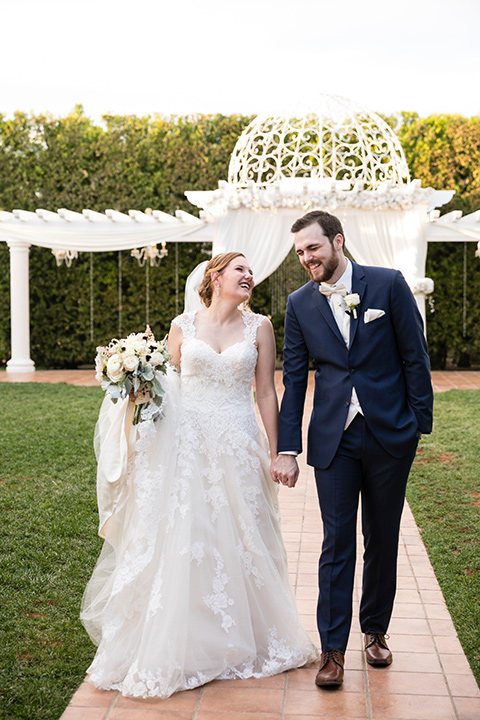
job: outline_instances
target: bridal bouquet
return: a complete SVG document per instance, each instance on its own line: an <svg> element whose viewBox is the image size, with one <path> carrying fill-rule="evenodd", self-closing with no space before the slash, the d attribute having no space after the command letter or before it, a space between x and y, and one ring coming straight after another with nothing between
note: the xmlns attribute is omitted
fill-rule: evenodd
<svg viewBox="0 0 480 720"><path fill-rule="evenodd" d="M149 402L150 406L149 417L158 417L161 413L164 391L160 377L167 372L167 364L170 359L166 344L166 337L161 342L157 342L148 325L144 333L132 333L122 340L113 339L106 347L97 346L97 355L95 361L97 381L101 383L101 387L110 395L114 403L120 398L124 399L130 395L135 395L135 408L133 420L133 424L137 424L141 419L142 405Z"/></svg>

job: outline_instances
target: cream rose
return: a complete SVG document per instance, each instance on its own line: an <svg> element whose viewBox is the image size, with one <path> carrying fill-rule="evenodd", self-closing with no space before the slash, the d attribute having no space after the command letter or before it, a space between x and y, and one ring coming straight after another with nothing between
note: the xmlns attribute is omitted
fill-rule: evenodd
<svg viewBox="0 0 480 720"><path fill-rule="evenodd" d="M351 294L347 294L344 298L345 305L348 312L352 312L354 318L357 319L357 314L356 309L360 302L360 296L356 292Z"/></svg>
<svg viewBox="0 0 480 720"><path fill-rule="evenodd" d="M358 305L360 302L360 296L356 293L352 293L354 294L349 294L344 297L345 302L347 306L351 305L354 306Z"/></svg>
<svg viewBox="0 0 480 720"><path fill-rule="evenodd" d="M133 354L132 355L128 354L128 355L124 356L123 363L124 369L129 372L130 372L134 371L137 367L139 362L139 360L137 356Z"/></svg>
<svg viewBox="0 0 480 720"><path fill-rule="evenodd" d="M164 362L164 356L159 351L155 351L151 354L149 362L155 367L163 364Z"/></svg>
<svg viewBox="0 0 480 720"><path fill-rule="evenodd" d="M118 382L124 378L125 376L122 359L119 354L113 354L109 359L107 363L107 374L109 378L112 382Z"/></svg>

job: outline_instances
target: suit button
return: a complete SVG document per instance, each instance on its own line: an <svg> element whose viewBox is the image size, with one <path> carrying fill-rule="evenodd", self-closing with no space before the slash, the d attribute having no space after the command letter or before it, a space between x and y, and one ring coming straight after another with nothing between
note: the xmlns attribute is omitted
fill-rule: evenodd
<svg viewBox="0 0 480 720"><path fill-rule="evenodd" d="M349 402L345 402L344 406L345 404L345 408L346 406L348 408L350 404Z"/></svg>
<svg viewBox="0 0 480 720"><path fill-rule="evenodd" d="M354 374L355 373L355 369L353 368L352 368L349 370L350 374Z"/></svg>

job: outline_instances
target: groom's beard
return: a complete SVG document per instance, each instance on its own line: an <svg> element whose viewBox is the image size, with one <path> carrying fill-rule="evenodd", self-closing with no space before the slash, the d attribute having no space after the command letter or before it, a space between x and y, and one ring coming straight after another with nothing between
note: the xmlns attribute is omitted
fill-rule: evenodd
<svg viewBox="0 0 480 720"><path fill-rule="evenodd" d="M339 261L338 257L332 256L328 260L322 261L321 265L317 267L315 271L310 270L310 265L306 267L307 272L312 281L319 283L322 282L327 282L331 279L338 267ZM315 265L315 262L310 264Z"/></svg>

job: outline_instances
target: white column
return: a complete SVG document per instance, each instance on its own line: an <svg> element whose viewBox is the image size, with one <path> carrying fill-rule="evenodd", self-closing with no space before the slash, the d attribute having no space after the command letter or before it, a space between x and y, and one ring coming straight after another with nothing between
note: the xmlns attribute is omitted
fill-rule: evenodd
<svg viewBox="0 0 480 720"><path fill-rule="evenodd" d="M29 244L21 241L8 241L10 253L10 286L11 308L11 358L7 363L7 372L15 372L20 373L31 372L35 370L35 366L30 357L30 324L29 301Z"/></svg>

